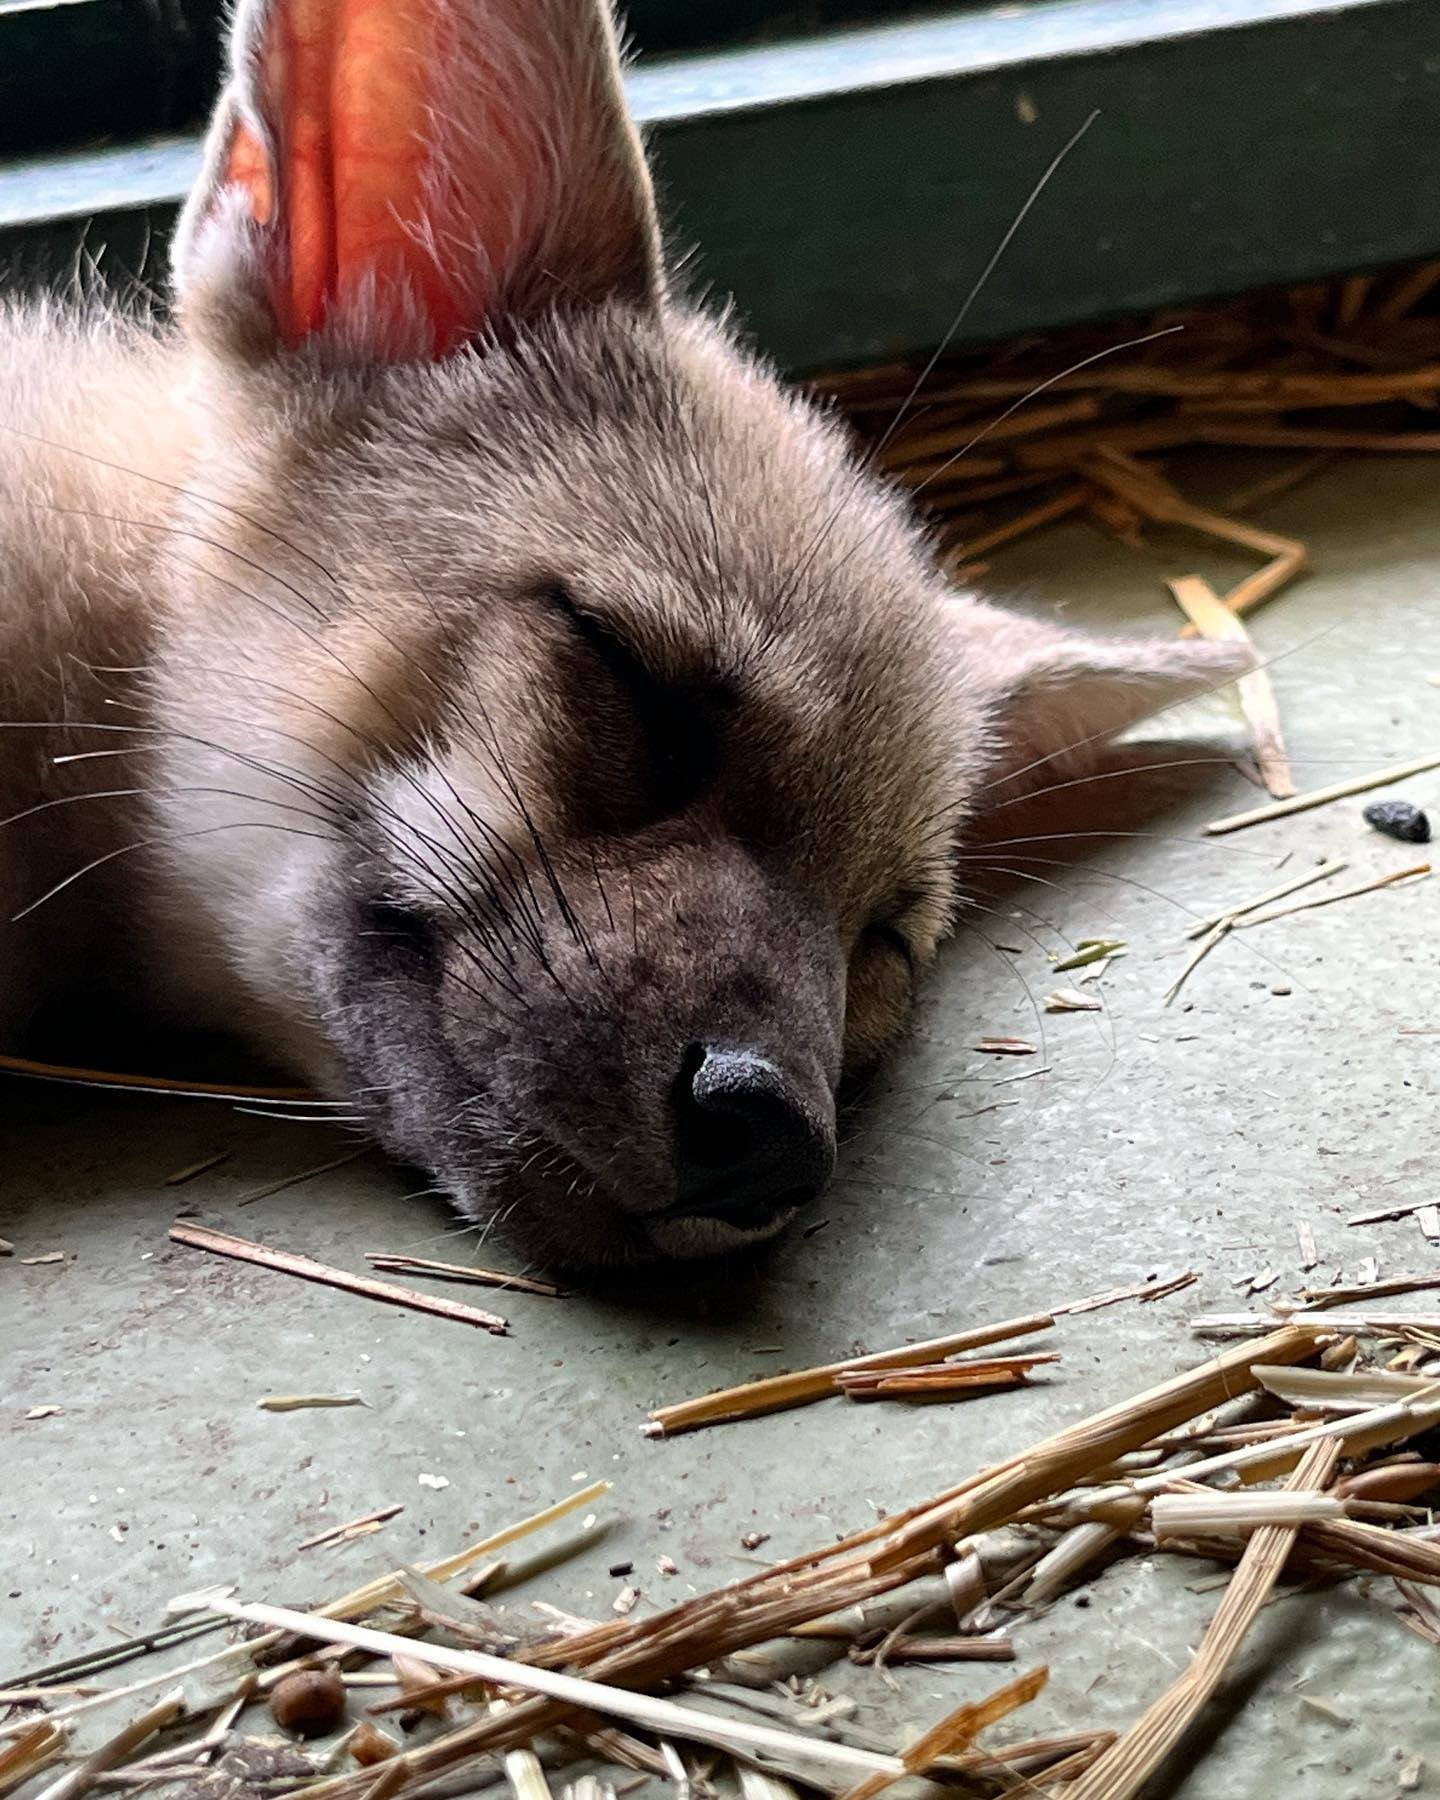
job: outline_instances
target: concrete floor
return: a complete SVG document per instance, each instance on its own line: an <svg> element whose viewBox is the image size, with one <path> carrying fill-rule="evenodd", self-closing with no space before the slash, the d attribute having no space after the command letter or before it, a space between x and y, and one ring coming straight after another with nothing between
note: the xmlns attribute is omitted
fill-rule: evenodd
<svg viewBox="0 0 1440 1800"><path fill-rule="evenodd" d="M1208 738L1160 773L1104 782L1063 813L1070 829L1140 833L1029 846L1028 879L1001 881L931 980L912 1039L850 1144L839 1181L805 1226L740 1291L503 1299L514 1335L502 1340L168 1245L164 1231L179 1204L217 1225L354 1268L375 1247L462 1258L474 1252L438 1205L371 1158L240 1209L237 1197L347 1148L322 1129L247 1118L218 1105L99 1096L10 1082L0 1090L0 1234L17 1245L0 1278L0 1680L155 1621L174 1592L225 1579L255 1598L318 1601L400 1561L436 1555L603 1475L615 1483L607 1536L521 1592L606 1617L617 1588L606 1566L633 1559L649 1606L826 1540L1202 1357L1186 1323L1197 1312L1236 1308L1235 1277L1271 1266L1279 1293L1300 1280L1296 1225L1311 1224L1327 1270L1377 1256L1383 1274L1435 1261L1413 1219L1350 1232L1343 1219L1366 1204L1433 1197L1440 1018L1433 968L1437 885L1379 894L1269 926L1221 947L1170 1010L1160 998L1182 960L1187 920L1262 890L1324 853L1350 858L1357 878L1415 858L1364 827L1354 801L1225 840L1199 840L1199 823L1257 798L1228 762L1190 762L1240 738L1218 700L1166 726ZM1272 505L1264 521L1311 541L1315 571L1259 617L1303 787L1436 746L1440 518L1433 462L1349 462ZM1300 1791L1317 1800L1396 1794L1401 1754L1429 1753L1428 1788L1440 1787L1434 1652L1392 1620L1387 1583L1277 1600L1264 1615L1224 1706L1188 1747L1172 1789L1192 1800ZM1038 1308L1190 1265L1201 1284L1170 1300L1076 1316L1053 1338L1066 1360L1031 1391L923 1411L839 1403L654 1444L636 1430L648 1407L742 1378ZM1130 1558L1017 1635L1024 1664L1049 1662L1052 1685L1010 1733L1127 1723L1182 1665L1216 1602L1210 1566ZM1022 543L993 565L991 581L1095 621L1170 624L1157 577L1192 565L1223 581L1240 568L1177 539L1140 558L1077 525ZM995 1671L901 1670L893 1686L844 1666L826 1681L861 1696L860 1722L885 1732L927 1724L960 1696L996 1685ZM1105 1015L1037 1016L1035 999L1054 985L1042 947L1102 934L1129 942L1102 982ZM301 1538L394 1500L406 1511L375 1538L296 1557ZM262 1414L263 1393L358 1390L369 1410ZM1036 1061L996 1063L969 1048L982 1034L1044 1038ZM231 1160L177 1190L164 1177L216 1149ZM1440 808L1440 774L1401 789ZM1208 475L1220 494L1252 468L1239 461ZM771 1535L758 1558L739 1541L756 1529ZM26 1423L25 1410L49 1403L64 1414ZM21 1263L58 1249L63 1265Z"/></svg>

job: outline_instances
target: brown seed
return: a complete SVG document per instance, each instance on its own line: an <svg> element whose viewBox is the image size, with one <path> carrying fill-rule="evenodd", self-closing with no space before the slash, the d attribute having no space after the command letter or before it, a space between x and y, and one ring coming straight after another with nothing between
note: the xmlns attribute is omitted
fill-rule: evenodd
<svg viewBox="0 0 1440 1800"><path fill-rule="evenodd" d="M277 1724L283 1729L297 1736L311 1738L326 1735L338 1726L345 1712L345 1689L340 1676L331 1670L301 1670L286 1677L277 1684L270 1698L270 1710Z"/></svg>

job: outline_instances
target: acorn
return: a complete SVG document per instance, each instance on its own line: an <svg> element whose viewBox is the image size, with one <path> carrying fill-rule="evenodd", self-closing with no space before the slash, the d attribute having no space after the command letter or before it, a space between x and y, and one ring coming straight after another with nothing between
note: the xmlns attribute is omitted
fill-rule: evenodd
<svg viewBox="0 0 1440 1800"><path fill-rule="evenodd" d="M284 1730L302 1738L318 1738L336 1730L344 1715L346 1699L343 1681L333 1670L299 1670L277 1683L270 1697L269 1706L276 1723Z"/></svg>

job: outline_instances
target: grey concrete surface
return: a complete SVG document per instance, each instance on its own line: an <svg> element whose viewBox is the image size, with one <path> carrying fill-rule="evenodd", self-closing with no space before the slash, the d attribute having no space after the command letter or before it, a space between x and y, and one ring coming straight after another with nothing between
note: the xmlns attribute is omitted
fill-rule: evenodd
<svg viewBox="0 0 1440 1800"><path fill-rule="evenodd" d="M1111 779L1071 792L1031 840L976 855L999 869L927 989L912 1038L852 1134L834 1191L751 1280L689 1294L666 1277L622 1296L502 1299L514 1331L503 1340L168 1245L164 1232L177 1207L239 1233L357 1269L376 1247L465 1259L478 1253L441 1206L372 1157L242 1208L240 1196L347 1148L326 1130L248 1118L217 1105L92 1095L12 1082L0 1086L0 1233L17 1247L0 1265L0 1680L155 1621L172 1593L223 1579L258 1597L316 1602L402 1560L437 1555L596 1478L612 1480L608 1534L517 1593L606 1617L627 1560L650 1607L831 1538L1202 1357L1186 1323L1198 1311L1237 1308L1235 1278L1273 1267L1279 1293L1300 1281L1297 1224L1312 1226L1327 1271L1377 1256L1383 1273L1437 1261L1413 1220L1349 1231L1345 1217L1367 1205L1435 1197L1440 998L1434 973L1438 884L1378 894L1235 936L1197 972L1180 1004L1163 1006L1191 918L1262 890L1323 854L1350 858L1356 877L1401 866L1413 852L1367 830L1353 801L1221 841L1199 838L1202 821L1258 798L1229 760L1243 735L1218 699L1165 722L1169 747L1130 750ZM1269 653L1302 786L1424 752L1440 740L1440 519L1434 462L1347 462L1271 506L1265 521L1311 541L1315 570L1253 623ZM1204 1800L1285 1792L1332 1800L1396 1794L1402 1756L1428 1756L1421 1792L1440 1786L1435 1652L1395 1622L1385 1582L1278 1598L1264 1614L1225 1698L1158 1789ZM828 1404L656 1444L637 1432L647 1407L752 1375L1041 1307L1186 1266L1202 1279L1181 1296L1076 1316L1052 1337L1065 1361L1029 1391L925 1410ZM1184 1663L1216 1601L1211 1566L1132 1557L1017 1634L1023 1661L1050 1664L1050 1689L1008 1732L1126 1724ZM993 583L1092 621L1171 625L1158 578L1195 564L1221 581L1245 565L1174 539L1139 557L1077 525L1019 545L993 566ZM885 1733L924 1726L962 1695L994 1686L994 1670L899 1670L892 1681L844 1666L824 1680L860 1697L859 1722ZM1045 949L1103 934L1129 944L1100 984L1103 1015L1045 1016L1035 1004L1054 984ZM406 1508L383 1532L344 1549L296 1554L303 1537L394 1500ZM359 1391L368 1408L276 1416L255 1409L266 1392ZM999 1063L972 1048L987 1033L1034 1038L1038 1057ZM176 1190L164 1177L216 1149L230 1160ZM1221 494L1250 467L1236 462L1202 476ZM1440 808L1440 774L1401 789Z"/></svg>

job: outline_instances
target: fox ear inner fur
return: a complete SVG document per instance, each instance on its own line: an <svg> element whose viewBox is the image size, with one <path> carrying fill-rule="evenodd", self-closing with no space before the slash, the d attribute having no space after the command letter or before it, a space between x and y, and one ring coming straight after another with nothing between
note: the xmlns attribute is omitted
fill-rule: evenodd
<svg viewBox="0 0 1440 1800"><path fill-rule="evenodd" d="M245 0L233 30L231 72L209 132L204 170L180 221L173 261L180 311L193 331L250 352L309 344L342 361L406 361L438 357L538 310L617 299L653 306L662 291L659 237L650 181L639 137L626 109L614 29L608 10L590 0L495 0L463 7L446 0Z"/></svg>
<svg viewBox="0 0 1440 1800"><path fill-rule="evenodd" d="M1098 763L1110 739L1166 708L1224 685L1254 666L1254 654L1249 644L1159 637L1111 637L1073 630L958 595L949 609L947 643L955 681L980 695L988 729L975 810L983 813L987 802L1007 803L1054 781L1073 779Z"/></svg>

